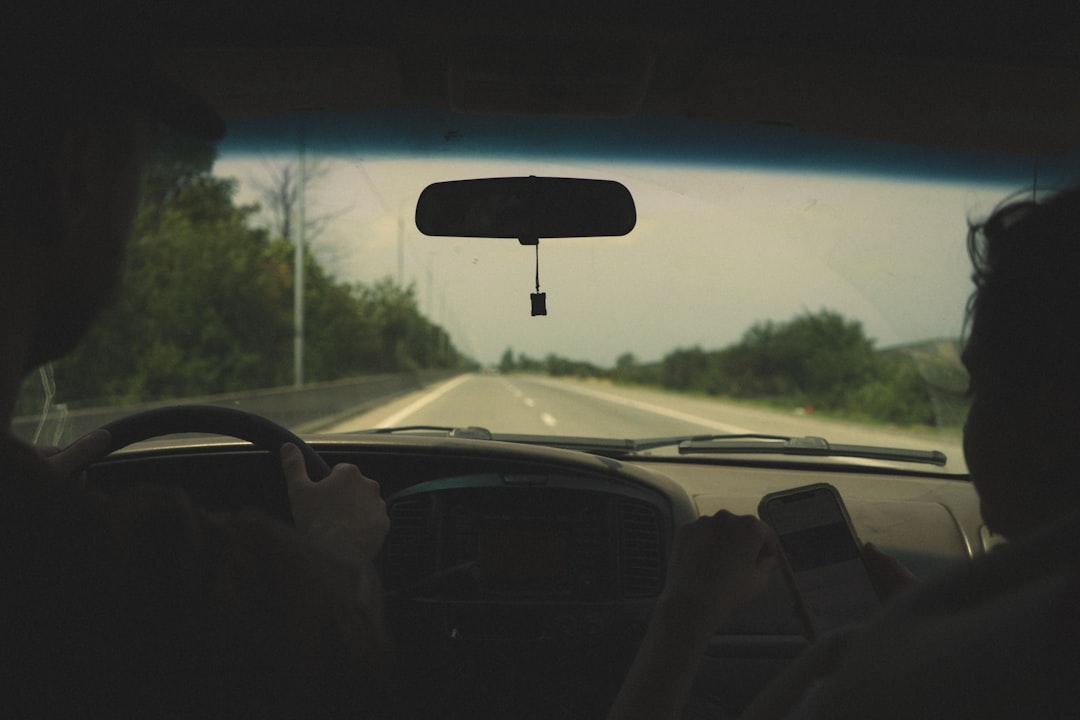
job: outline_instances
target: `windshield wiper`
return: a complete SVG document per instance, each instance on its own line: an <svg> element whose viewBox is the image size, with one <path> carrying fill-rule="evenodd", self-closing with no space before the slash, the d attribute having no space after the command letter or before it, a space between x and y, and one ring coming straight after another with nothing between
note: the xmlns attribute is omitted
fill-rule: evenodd
<svg viewBox="0 0 1080 720"><path fill-rule="evenodd" d="M878 460L930 464L944 467L947 463L946 454L936 450L924 450L831 443L824 438L814 436L796 437L755 433L678 436L630 440L527 435L494 435L485 428L476 426L462 427L427 425L412 425L387 428L378 428L354 431L358 434L392 434L414 432L443 432L449 437L516 442L568 448L613 457L619 457L657 448L677 446L679 454L771 454L828 457L849 457Z"/></svg>
<svg viewBox="0 0 1080 720"><path fill-rule="evenodd" d="M413 431L443 432L449 437L491 440L493 435L487 428L476 426L461 427L428 425L411 425L386 428L377 428L353 431L357 434L388 434L405 433Z"/></svg>
<svg viewBox="0 0 1080 720"><path fill-rule="evenodd" d="M687 435L641 439L632 441L632 450L638 451L671 446L680 446L684 443L699 442L706 442L726 440L763 440L788 441L792 439L788 436L754 433L747 433L743 434L719 434Z"/></svg>
<svg viewBox="0 0 1080 720"><path fill-rule="evenodd" d="M851 457L877 460L922 463L943 466L947 463L946 454L936 450L922 450L830 443L825 438L813 436L795 437L751 433L745 434L706 435L648 439L634 442L634 451L677 445L680 454L775 454L826 457Z"/></svg>

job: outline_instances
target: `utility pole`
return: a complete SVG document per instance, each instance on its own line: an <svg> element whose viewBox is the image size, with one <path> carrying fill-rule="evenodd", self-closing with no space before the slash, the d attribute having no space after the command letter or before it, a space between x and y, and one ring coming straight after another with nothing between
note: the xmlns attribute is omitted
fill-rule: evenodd
<svg viewBox="0 0 1080 720"><path fill-rule="evenodd" d="M433 252L429 252L429 256L426 271L426 302L427 310L426 314L429 320L434 324L433 305Z"/></svg>
<svg viewBox="0 0 1080 720"><path fill-rule="evenodd" d="M294 387L302 387L304 382L304 267L305 223L306 143L304 128L304 119L300 117L300 135L298 192L297 210L298 214L294 267Z"/></svg>
<svg viewBox="0 0 1080 720"><path fill-rule="evenodd" d="M444 330L440 337L442 357L446 357L448 353L449 333L447 322L446 302L445 289L440 294L440 327Z"/></svg>
<svg viewBox="0 0 1080 720"><path fill-rule="evenodd" d="M398 284L400 288L404 288L404 227L403 210L399 204L398 223Z"/></svg>

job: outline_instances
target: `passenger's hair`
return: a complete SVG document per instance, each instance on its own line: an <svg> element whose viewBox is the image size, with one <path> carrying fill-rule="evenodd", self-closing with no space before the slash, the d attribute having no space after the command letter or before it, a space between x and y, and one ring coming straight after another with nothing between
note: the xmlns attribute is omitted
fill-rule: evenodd
<svg viewBox="0 0 1080 720"><path fill-rule="evenodd" d="M980 366L993 375L993 381L1020 389L1047 379L1071 383L1080 389L1080 188L1061 192L1038 202L1013 196L998 206L984 222L969 223L968 250L972 261L975 290L968 301L965 327L968 346L976 351Z"/></svg>

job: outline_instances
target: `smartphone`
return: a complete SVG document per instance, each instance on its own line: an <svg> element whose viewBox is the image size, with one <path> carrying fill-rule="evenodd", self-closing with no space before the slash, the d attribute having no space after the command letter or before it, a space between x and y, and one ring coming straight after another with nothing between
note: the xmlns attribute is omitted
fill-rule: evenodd
<svg viewBox="0 0 1080 720"><path fill-rule="evenodd" d="M829 484L820 483L768 494L762 498L758 510L760 518L773 528L778 537L785 577L796 599L810 638L814 639L836 628L865 620L881 604L863 560L862 548L838 491Z"/></svg>

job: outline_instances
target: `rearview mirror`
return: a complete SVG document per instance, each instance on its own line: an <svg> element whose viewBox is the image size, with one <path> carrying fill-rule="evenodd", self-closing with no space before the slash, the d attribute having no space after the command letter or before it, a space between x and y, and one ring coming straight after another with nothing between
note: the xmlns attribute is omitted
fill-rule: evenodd
<svg viewBox="0 0 1080 720"><path fill-rule="evenodd" d="M535 245L540 238L622 236L630 232L636 224L636 210L632 196L625 186L615 181L531 176L452 181L430 184L420 195L416 210L416 226L424 235L433 236L515 238L525 245Z"/></svg>

